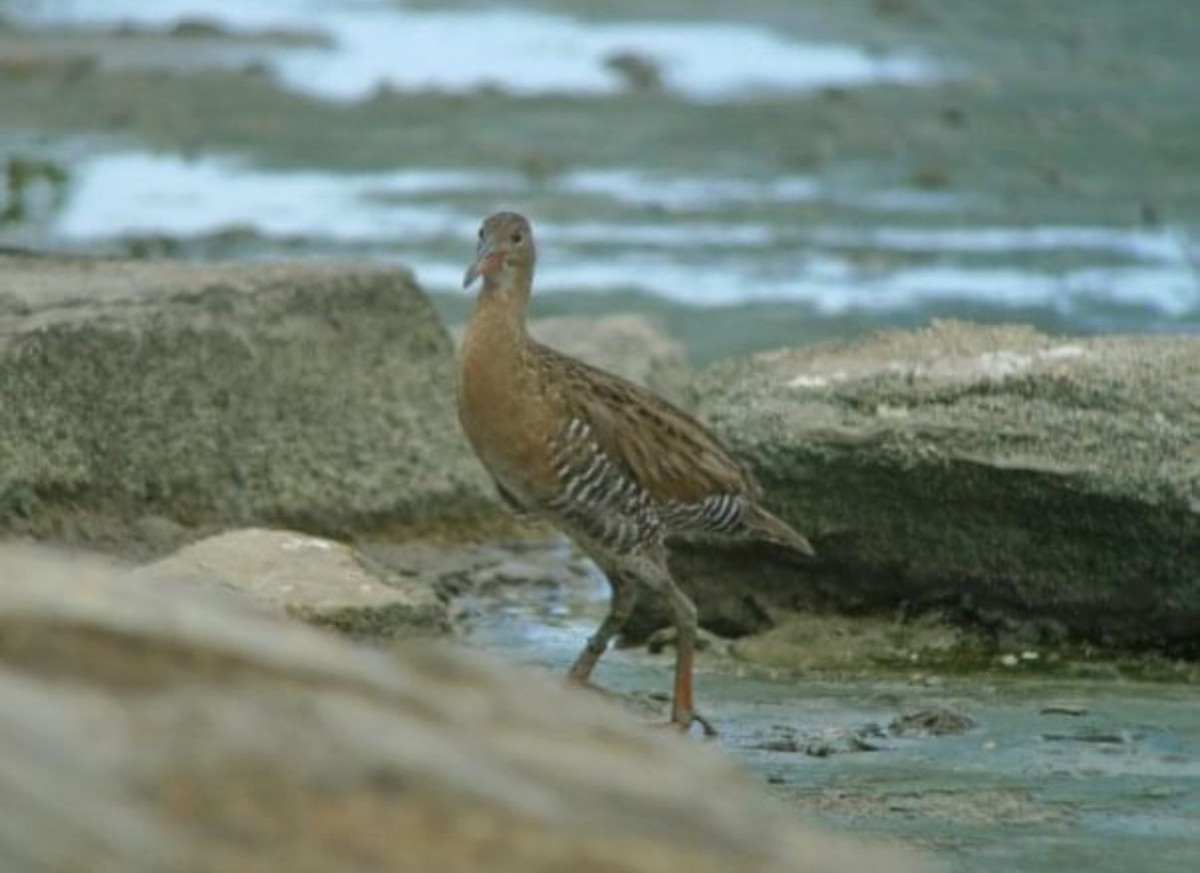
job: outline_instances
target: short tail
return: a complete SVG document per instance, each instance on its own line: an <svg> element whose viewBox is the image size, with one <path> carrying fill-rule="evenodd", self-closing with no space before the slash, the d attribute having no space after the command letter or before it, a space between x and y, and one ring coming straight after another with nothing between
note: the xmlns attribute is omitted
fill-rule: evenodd
<svg viewBox="0 0 1200 873"><path fill-rule="evenodd" d="M813 557L816 553L809 541L783 521L757 504L748 508L745 518L746 532L751 537L782 546L802 555Z"/></svg>

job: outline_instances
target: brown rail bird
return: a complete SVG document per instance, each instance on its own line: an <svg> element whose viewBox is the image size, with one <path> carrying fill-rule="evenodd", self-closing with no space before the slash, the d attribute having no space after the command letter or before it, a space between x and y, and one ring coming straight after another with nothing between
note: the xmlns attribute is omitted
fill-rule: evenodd
<svg viewBox="0 0 1200 873"><path fill-rule="evenodd" d="M706 428L688 414L641 387L538 343L527 334L526 317L537 252L529 221L513 211L488 216L480 228L475 260L465 273L464 288L482 277L482 285L458 355L458 407L462 427L506 503L519 512L544 517L561 529L604 571L612 587L611 609L570 669L570 681L586 685L598 659L633 611L640 588L659 592L670 606L676 629L676 659L670 723L685 731L697 720L711 733L711 726L695 713L692 676L698 611L672 578L667 561L666 539L674 534L702 532L765 540L805 555L814 554L807 540L761 506L761 487Z"/></svg>

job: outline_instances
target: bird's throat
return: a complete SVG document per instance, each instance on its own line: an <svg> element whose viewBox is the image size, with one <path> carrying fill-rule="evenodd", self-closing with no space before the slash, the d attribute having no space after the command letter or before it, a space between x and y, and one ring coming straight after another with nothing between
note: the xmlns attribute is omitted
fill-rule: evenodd
<svg viewBox="0 0 1200 873"><path fill-rule="evenodd" d="M474 332L486 337L490 344L520 343L526 339L526 320L530 290L529 283L516 280L497 280L486 277L477 295L475 309L468 327L468 334Z"/></svg>

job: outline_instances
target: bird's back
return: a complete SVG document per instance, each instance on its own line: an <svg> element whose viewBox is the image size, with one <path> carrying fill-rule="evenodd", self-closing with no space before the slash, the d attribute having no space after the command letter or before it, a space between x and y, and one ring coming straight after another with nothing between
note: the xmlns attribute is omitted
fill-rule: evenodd
<svg viewBox="0 0 1200 873"><path fill-rule="evenodd" d="M584 528L588 536L610 539L615 547L626 548L644 539L680 533L708 533L757 536L776 540L803 552L810 550L806 542L758 505L762 490L751 473L695 418L659 396L623 378L531 341L531 358L538 372L537 384L554 425L541 460L538 481L539 508Z"/></svg>
<svg viewBox="0 0 1200 873"><path fill-rule="evenodd" d="M638 484L657 505L694 502L714 494L737 494L756 498L761 490L753 477L699 421L670 402L635 383L540 344L530 342L545 383L549 403L556 408L563 423L578 422L588 430L588 440L577 445L579 451L600 452L614 464L621 475Z"/></svg>

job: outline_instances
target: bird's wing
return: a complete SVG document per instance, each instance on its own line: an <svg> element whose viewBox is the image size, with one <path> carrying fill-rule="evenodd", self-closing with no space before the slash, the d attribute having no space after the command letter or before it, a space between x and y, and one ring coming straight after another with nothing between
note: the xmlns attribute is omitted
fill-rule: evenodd
<svg viewBox="0 0 1200 873"><path fill-rule="evenodd" d="M536 516L536 509L525 504L510 490L497 480L492 479L498 494L504 504L513 515L520 519L528 519Z"/></svg>
<svg viewBox="0 0 1200 873"><path fill-rule="evenodd" d="M567 422L581 421L603 455L625 475L637 483L654 501L690 504L723 495L759 498L761 490L754 478L698 420L661 398L622 378L543 347L540 351L557 359L551 369L560 376L560 398Z"/></svg>

